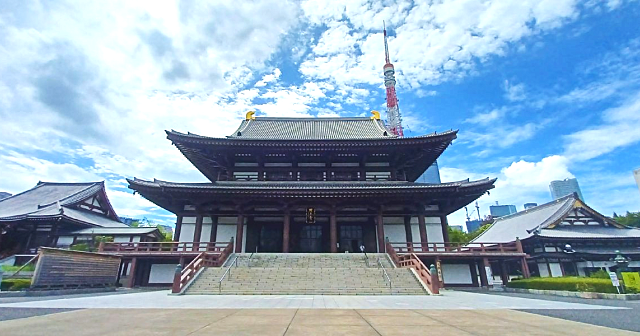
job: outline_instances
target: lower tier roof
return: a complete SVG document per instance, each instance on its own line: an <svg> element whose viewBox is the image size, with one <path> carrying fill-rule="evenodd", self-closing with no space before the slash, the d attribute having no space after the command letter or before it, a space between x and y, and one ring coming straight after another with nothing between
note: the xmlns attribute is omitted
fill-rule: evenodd
<svg viewBox="0 0 640 336"><path fill-rule="evenodd" d="M367 201L364 203L421 203L438 205L441 213L448 214L468 204L494 187L495 179L485 179L474 181L467 180L437 184L418 183L399 181L220 181L212 183L180 183L157 180L150 181L139 179L128 180L129 187L157 205L175 213L182 212L185 205L213 204L224 202L240 203L262 199L277 200L293 199L300 200L313 200L318 198L349 201Z"/></svg>

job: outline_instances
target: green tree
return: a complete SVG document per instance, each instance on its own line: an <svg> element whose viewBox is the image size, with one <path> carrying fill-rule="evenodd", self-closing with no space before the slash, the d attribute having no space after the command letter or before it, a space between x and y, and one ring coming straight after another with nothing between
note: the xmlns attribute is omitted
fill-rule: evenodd
<svg viewBox="0 0 640 336"><path fill-rule="evenodd" d="M160 225L155 226L157 227L157 228L160 232L162 236L161 241L164 242L169 242L173 241L173 236L172 232L167 231L165 228Z"/></svg>
<svg viewBox="0 0 640 336"><path fill-rule="evenodd" d="M619 223L626 226L633 227L640 227L640 212L631 212L627 211L625 216L620 216L614 213L614 220Z"/></svg>
<svg viewBox="0 0 640 336"><path fill-rule="evenodd" d="M469 242L477 237L489 228L492 223L487 222L487 223L483 225L476 230L469 233L453 229L450 226L448 229L450 242L455 243L460 243L465 244Z"/></svg>

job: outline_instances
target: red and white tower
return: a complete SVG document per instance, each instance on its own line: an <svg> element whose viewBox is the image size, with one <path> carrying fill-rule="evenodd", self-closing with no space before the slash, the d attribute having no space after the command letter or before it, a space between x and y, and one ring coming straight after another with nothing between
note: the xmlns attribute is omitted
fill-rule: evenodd
<svg viewBox="0 0 640 336"><path fill-rule="evenodd" d="M398 136L403 136L402 121L398 105L398 100L396 94L395 85L396 83L394 66L390 62L387 39L386 27L383 22L384 41L385 53L385 64L383 68L384 76L384 82L386 89L387 113L387 123L392 133Z"/></svg>

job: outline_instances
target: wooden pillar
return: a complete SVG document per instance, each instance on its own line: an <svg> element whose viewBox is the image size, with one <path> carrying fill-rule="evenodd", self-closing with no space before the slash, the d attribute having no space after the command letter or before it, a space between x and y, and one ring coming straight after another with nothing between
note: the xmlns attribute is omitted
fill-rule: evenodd
<svg viewBox="0 0 640 336"><path fill-rule="evenodd" d="M448 227L449 229L447 217L446 215L441 215L440 218L443 236L443 241L446 243L450 242L449 237L449 232Z"/></svg>
<svg viewBox="0 0 640 336"><path fill-rule="evenodd" d="M290 240L290 211L289 209L285 209L284 213L283 234L283 242L282 251L283 253L287 253L289 252Z"/></svg>
<svg viewBox="0 0 640 336"><path fill-rule="evenodd" d="M203 216L199 213L196 218L196 222L195 227L193 241L194 242L193 246L193 250L195 251L199 250L200 245L199 243L201 239L202 228L203 220Z"/></svg>
<svg viewBox="0 0 640 336"><path fill-rule="evenodd" d="M128 283L127 287L132 288L134 287L136 282L137 264L137 259L138 258L134 257L131 262L130 272L129 276Z"/></svg>
<svg viewBox="0 0 640 336"><path fill-rule="evenodd" d="M237 253L241 253L242 251L243 234L244 224L244 214L241 212L239 212L237 218L237 226L235 244L235 252Z"/></svg>
<svg viewBox="0 0 640 336"><path fill-rule="evenodd" d="M59 226L57 222L53 224L50 232L50 241L49 246L54 247L56 247L58 238L57 235ZM1 233L0 235L1 237Z"/></svg>
<svg viewBox="0 0 640 336"><path fill-rule="evenodd" d="M338 242L337 231L337 211L334 205L330 210L330 252L334 253L338 252L338 248L337 246Z"/></svg>
<svg viewBox="0 0 640 336"><path fill-rule="evenodd" d="M180 238L181 228L182 224L183 216L179 215L177 217L175 230L174 233L174 241L178 242Z"/></svg>
<svg viewBox="0 0 640 336"><path fill-rule="evenodd" d="M488 274L487 274L485 266L487 265L488 261L485 257L479 262L478 263L478 268L480 276L480 283L482 287L488 287Z"/></svg>
<svg viewBox="0 0 640 336"><path fill-rule="evenodd" d="M526 259L526 257L522 257L521 260L521 270L524 278L529 278L530 276L530 274ZM551 276L551 273L550 274Z"/></svg>
<svg viewBox="0 0 640 336"><path fill-rule="evenodd" d="M212 223L211 226L210 237L209 241L213 243L214 242L216 242L217 236L218 217L219 216L211 216Z"/></svg>
<svg viewBox="0 0 640 336"><path fill-rule="evenodd" d="M406 239L407 243L413 243L412 231L411 224L411 216L404 216L404 223ZM408 247L410 248L413 246L410 244L408 244Z"/></svg>
<svg viewBox="0 0 640 336"><path fill-rule="evenodd" d="M376 223L377 221L377 225L378 247L378 253L385 253L385 245L384 230L383 215L383 211L381 206L378 211L377 218Z"/></svg>
<svg viewBox="0 0 640 336"><path fill-rule="evenodd" d="M472 281L472 285L475 287L477 287L479 286L478 281L478 274L477 265L475 261L469 264L470 268Z"/></svg>
<svg viewBox="0 0 640 336"><path fill-rule="evenodd" d="M505 262L506 261L500 261L499 264L500 264L501 278L504 287L508 283L509 279L509 276L507 266Z"/></svg>
<svg viewBox="0 0 640 336"><path fill-rule="evenodd" d="M420 210L418 214L418 220L419 228L421 243L423 244L422 247L425 251L427 250L427 246L428 240L426 228L425 218L424 211Z"/></svg>

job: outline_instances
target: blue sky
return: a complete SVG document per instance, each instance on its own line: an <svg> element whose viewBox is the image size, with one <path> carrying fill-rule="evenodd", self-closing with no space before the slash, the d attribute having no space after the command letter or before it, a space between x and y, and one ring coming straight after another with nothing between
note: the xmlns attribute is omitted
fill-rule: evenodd
<svg viewBox="0 0 640 336"><path fill-rule="evenodd" d="M496 189L480 199L481 211L486 214L491 203L514 204L521 210L524 202L549 202L549 181L577 176L587 203L607 215L640 210L640 193L631 173L640 163L640 2L624 0L554 1L469 0L411 1L233 1L197 2L114 1L90 4L77 1L0 1L0 190L16 193L43 181L107 181L110 197L120 216L145 217L171 224L175 217L127 190L125 178L135 177L200 183L205 179L165 138L165 129L222 137L231 133L248 110L257 110L257 116L365 116L372 110L384 111L382 21L387 22L391 58L396 67L399 102L407 137L458 128L460 136L439 160L443 181L497 177ZM462 224L464 213L450 215L450 224Z"/></svg>

